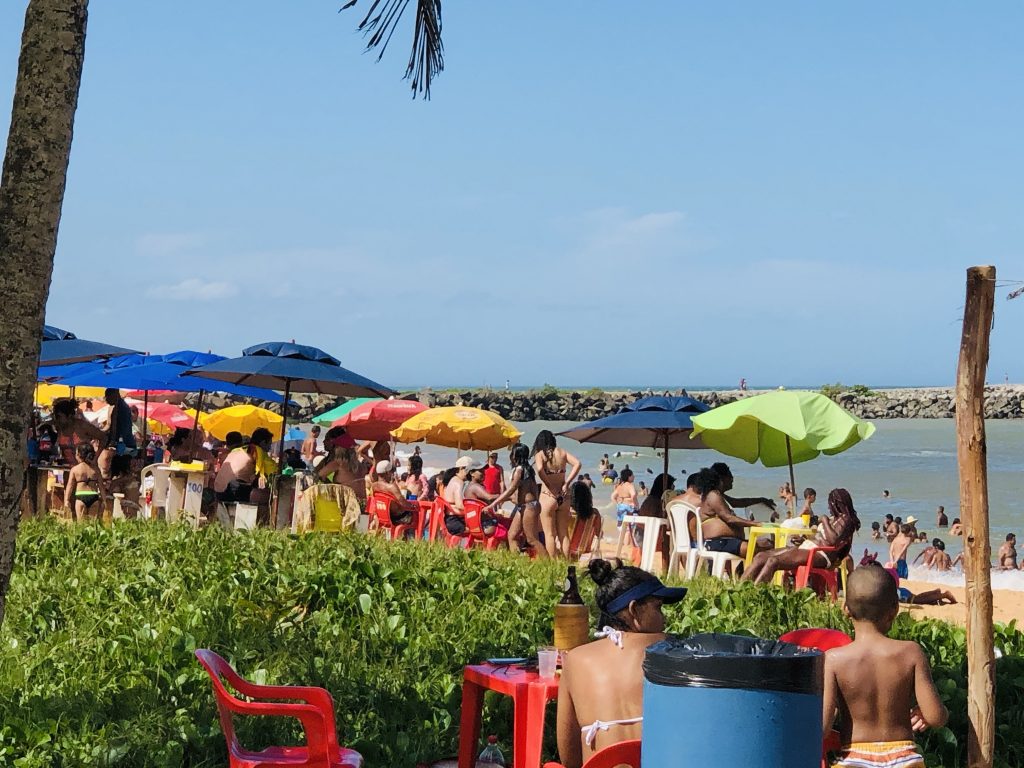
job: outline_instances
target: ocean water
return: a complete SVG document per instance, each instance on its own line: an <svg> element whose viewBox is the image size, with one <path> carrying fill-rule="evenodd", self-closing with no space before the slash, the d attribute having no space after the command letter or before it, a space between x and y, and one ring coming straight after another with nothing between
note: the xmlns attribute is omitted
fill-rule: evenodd
<svg viewBox="0 0 1024 768"><path fill-rule="evenodd" d="M943 539L954 558L962 549L959 539L936 527L936 507L942 504L950 521L959 516L959 500L955 428L953 419L875 420L876 432L872 438L837 456L822 456L794 467L798 493L808 486L818 490L817 512L825 513L828 490L844 486L851 494L864 526L853 553L859 557L865 548L888 560L887 544L869 540L870 523L889 513L905 519L912 514L919 519L918 530ZM992 420L987 423L989 498L993 548L994 552L1009 532L1024 533L1024 421ZM681 487L687 474L721 460L729 464L735 476L734 496L777 496L778 488L788 480L788 468L768 468L708 451L678 451L670 452L670 470ZM602 455L607 452L618 470L628 465L649 488L663 461L653 449L579 443L565 438L559 444L578 457L596 482L595 502L614 531L614 512L610 499L611 487L600 484L596 467ZM540 429L549 429L556 433L573 427L576 423L535 421L517 425L524 432L523 441L530 445ZM455 450L424 446L425 464L449 467L456 457ZM1024 590L1024 572L994 574L994 587ZM962 585L962 573L941 574L915 569L913 578ZM911 549L911 560L923 546L919 544ZM882 497L883 489L891 491L889 500ZM507 468L506 453L502 451L502 463ZM409 446L398 446L404 454Z"/></svg>

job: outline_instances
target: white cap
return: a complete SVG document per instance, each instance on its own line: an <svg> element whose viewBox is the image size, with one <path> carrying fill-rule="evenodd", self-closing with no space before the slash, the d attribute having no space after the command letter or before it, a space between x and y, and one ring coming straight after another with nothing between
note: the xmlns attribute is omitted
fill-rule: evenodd
<svg viewBox="0 0 1024 768"><path fill-rule="evenodd" d="M385 474L391 472L393 468L391 462L387 460L382 460L376 463L375 470L376 474L380 475Z"/></svg>
<svg viewBox="0 0 1024 768"><path fill-rule="evenodd" d="M455 463L455 467L461 469L471 470L480 466L473 458L467 455L459 458Z"/></svg>

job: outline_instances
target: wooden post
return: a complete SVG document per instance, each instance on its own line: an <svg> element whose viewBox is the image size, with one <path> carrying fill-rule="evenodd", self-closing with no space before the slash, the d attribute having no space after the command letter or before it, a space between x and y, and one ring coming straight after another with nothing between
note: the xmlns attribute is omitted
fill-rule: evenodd
<svg viewBox="0 0 1024 768"><path fill-rule="evenodd" d="M992 265L968 268L962 336L956 382L956 421L960 492L960 515L963 521L964 565L966 580L966 624L968 667L968 768L991 768L993 764L995 700L995 672L991 575L991 551L987 483L987 451L984 416L984 386L989 353L989 336L993 318L996 269Z"/></svg>

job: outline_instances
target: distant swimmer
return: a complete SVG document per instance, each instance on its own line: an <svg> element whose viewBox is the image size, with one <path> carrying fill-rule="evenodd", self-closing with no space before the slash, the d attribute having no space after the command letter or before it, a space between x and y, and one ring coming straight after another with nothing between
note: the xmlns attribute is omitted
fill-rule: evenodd
<svg viewBox="0 0 1024 768"><path fill-rule="evenodd" d="M945 513L944 506L938 506L936 514L937 518L937 526L941 528L948 527L949 524L947 515Z"/></svg>
<svg viewBox="0 0 1024 768"><path fill-rule="evenodd" d="M890 497L890 492L887 488L882 491L882 498L885 499L889 499Z"/></svg>
<svg viewBox="0 0 1024 768"><path fill-rule="evenodd" d="M1008 533L1006 537L1005 541L1001 546L998 553L998 568L1003 569L1010 569L1017 570L1018 566L1016 549L1015 548L1016 538L1014 533Z"/></svg>

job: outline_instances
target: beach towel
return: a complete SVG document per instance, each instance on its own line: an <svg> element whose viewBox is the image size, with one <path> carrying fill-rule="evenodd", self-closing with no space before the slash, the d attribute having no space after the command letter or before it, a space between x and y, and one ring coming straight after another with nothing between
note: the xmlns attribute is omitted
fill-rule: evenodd
<svg viewBox="0 0 1024 768"><path fill-rule="evenodd" d="M895 741L891 742L876 742L852 743L838 752L836 760L832 764L833 768L925 768L925 764L914 741Z"/></svg>

